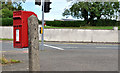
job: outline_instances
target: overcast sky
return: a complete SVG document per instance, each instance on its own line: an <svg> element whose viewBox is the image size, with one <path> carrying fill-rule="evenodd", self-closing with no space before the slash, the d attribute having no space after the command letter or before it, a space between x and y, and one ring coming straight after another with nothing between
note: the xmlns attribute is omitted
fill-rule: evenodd
<svg viewBox="0 0 120 73"><path fill-rule="evenodd" d="M65 1L67 0L49 0L53 3L49 6L52 8L49 13L45 13L45 20L50 20L59 19L57 20L64 18L66 18L62 16L62 14L64 11L64 9L69 7L70 3L70 2ZM41 21L42 17L42 13L41 8L42 10L41 6L35 5L35 0L26 0L25 4L24 2L22 6L24 9L24 10L29 11L31 11L37 14L38 17ZM71 17L70 17L67 19L75 19ZM120 0L119 0L119 1L120 1Z"/></svg>

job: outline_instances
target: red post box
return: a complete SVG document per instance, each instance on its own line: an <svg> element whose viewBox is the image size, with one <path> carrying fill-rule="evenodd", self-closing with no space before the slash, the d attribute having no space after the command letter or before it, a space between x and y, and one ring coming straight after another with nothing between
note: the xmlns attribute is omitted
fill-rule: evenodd
<svg viewBox="0 0 120 73"><path fill-rule="evenodd" d="M14 38L13 42L14 44L14 48L23 48L28 47L28 18L32 15L36 16L37 18L37 16L34 12L28 11L14 11L13 14L13 40Z"/></svg>

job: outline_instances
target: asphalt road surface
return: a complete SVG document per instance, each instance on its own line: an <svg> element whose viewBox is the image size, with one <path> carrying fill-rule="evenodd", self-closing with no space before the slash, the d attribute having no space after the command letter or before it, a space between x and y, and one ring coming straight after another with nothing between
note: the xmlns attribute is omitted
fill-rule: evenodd
<svg viewBox="0 0 120 73"><path fill-rule="evenodd" d="M40 71L118 71L118 45L114 44L105 44L81 43L68 43L50 42L45 42L45 47L44 51L40 51ZM27 71L29 70L28 57L28 49L26 48L21 49L15 48L13 48L13 43L9 41L2 41L4 42L0 42L1 45L2 43L2 49L1 51L2 53L8 60L13 59L19 60L22 61L21 63L11 64L6 65L2 66L2 70L5 71Z"/></svg>

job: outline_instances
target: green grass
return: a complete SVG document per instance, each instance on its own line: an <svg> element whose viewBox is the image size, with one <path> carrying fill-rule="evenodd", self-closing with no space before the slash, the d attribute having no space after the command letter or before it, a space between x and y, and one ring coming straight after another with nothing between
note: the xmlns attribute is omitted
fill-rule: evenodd
<svg viewBox="0 0 120 73"><path fill-rule="evenodd" d="M45 26L46 29L49 28L63 29L65 28L70 29L103 29L104 30L105 29L112 30L114 26L89 26L77 27L55 27L49 26ZM118 27L119 29L120 31L120 26Z"/></svg>
<svg viewBox="0 0 120 73"><path fill-rule="evenodd" d="M13 39L9 39L5 38L2 39L1 37L0 40L6 40L13 41Z"/></svg>
<svg viewBox="0 0 120 73"><path fill-rule="evenodd" d="M0 63L4 65L5 64L11 64L16 63L20 63L22 61L11 59L10 61L4 57L0 58Z"/></svg>

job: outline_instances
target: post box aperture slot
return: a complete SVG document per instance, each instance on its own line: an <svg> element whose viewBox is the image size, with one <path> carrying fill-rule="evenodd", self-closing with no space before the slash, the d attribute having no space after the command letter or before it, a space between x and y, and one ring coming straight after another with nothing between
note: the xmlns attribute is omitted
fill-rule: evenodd
<svg viewBox="0 0 120 73"><path fill-rule="evenodd" d="M20 40L20 30L18 29L16 29L16 42L19 42Z"/></svg>
<svg viewBox="0 0 120 73"><path fill-rule="evenodd" d="M14 21L16 19L21 19L21 17L13 17Z"/></svg>
<svg viewBox="0 0 120 73"><path fill-rule="evenodd" d="M21 17L13 17L13 21L14 25L21 25L22 24L22 20Z"/></svg>

